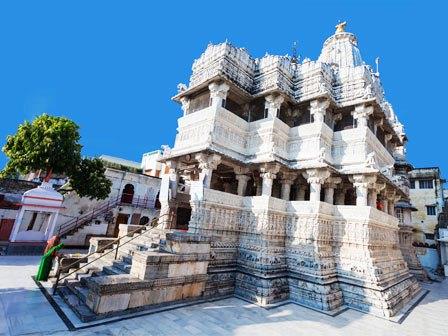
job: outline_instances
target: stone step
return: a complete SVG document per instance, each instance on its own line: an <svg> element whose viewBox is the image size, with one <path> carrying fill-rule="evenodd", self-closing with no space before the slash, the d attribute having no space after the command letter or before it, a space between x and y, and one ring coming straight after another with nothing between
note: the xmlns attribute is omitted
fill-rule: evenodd
<svg viewBox="0 0 448 336"><path fill-rule="evenodd" d="M64 301L75 313L81 321L85 322L89 322L94 321L97 317L88 307L83 300L80 299L67 285L58 289L57 292Z"/></svg>
<svg viewBox="0 0 448 336"><path fill-rule="evenodd" d="M112 266L105 266L104 268L103 266L102 272L106 275L114 275L123 274L127 274L127 273L120 269L116 267Z"/></svg>
<svg viewBox="0 0 448 336"><path fill-rule="evenodd" d="M130 273L130 270L132 265L129 263L122 261L118 261L118 260L113 262L113 266L121 270L125 273Z"/></svg>

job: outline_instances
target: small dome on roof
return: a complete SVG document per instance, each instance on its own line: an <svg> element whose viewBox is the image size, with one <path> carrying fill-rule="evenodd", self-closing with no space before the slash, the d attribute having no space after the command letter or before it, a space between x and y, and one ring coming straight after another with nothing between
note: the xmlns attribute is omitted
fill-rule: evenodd
<svg viewBox="0 0 448 336"><path fill-rule="evenodd" d="M24 196L31 197L37 197L46 198L54 200L63 200L63 196L53 188L50 184L46 182L42 182L42 184L35 188L27 191L24 194Z"/></svg>
<svg viewBox="0 0 448 336"><path fill-rule="evenodd" d="M61 205L63 201L63 196L53 188L51 184L46 182L42 182L42 184L35 188L27 191L23 194L22 199L22 204L25 205L41 206L50 207L57 207Z"/></svg>

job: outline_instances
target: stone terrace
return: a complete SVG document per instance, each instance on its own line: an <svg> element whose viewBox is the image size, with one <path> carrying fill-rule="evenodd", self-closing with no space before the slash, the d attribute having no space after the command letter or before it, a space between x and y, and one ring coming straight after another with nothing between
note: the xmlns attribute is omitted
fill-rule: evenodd
<svg viewBox="0 0 448 336"><path fill-rule="evenodd" d="M173 335L177 334L188 335L359 335L391 336L396 335L447 335L448 323L448 281L424 286L431 291L401 324L391 322L352 310L347 310L334 318L297 305L290 304L267 310L234 298L191 306L70 332L38 289L30 277L37 270L38 257L1 257L0 262L0 335Z"/></svg>

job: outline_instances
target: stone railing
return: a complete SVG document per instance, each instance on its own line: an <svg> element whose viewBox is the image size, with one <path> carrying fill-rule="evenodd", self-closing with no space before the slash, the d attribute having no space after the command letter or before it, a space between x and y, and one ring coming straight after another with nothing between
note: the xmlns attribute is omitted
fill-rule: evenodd
<svg viewBox="0 0 448 336"><path fill-rule="evenodd" d="M333 162L331 151L333 132L325 123L310 123L290 128L289 133L289 139L286 151L287 155L285 158L289 160L302 161L317 160L321 159L331 163ZM321 150L324 148L325 150L322 154Z"/></svg>
<svg viewBox="0 0 448 336"><path fill-rule="evenodd" d="M232 207L236 207L241 208L243 205L243 197L241 196L236 195L216 190L204 188L203 199L204 201L220 205Z"/></svg>
<svg viewBox="0 0 448 336"><path fill-rule="evenodd" d="M376 157L377 163L380 167L391 166L396 162L393 157L382 143L378 139L372 131L367 127L366 135L367 153L374 152Z"/></svg>
<svg viewBox="0 0 448 336"><path fill-rule="evenodd" d="M363 128L356 128L335 132L334 131L332 153L334 164L344 166L348 168L359 167L365 167L366 165L367 155L373 151L375 154L375 162L377 166L376 169L393 165L395 161L387 150L379 141L369 128L365 127Z"/></svg>
<svg viewBox="0 0 448 336"><path fill-rule="evenodd" d="M367 222L372 221L378 225L390 227L398 229L398 220L397 218L375 208L368 206L362 206L340 205L334 205L334 215L337 217L342 218L346 220L355 220L361 222Z"/></svg>

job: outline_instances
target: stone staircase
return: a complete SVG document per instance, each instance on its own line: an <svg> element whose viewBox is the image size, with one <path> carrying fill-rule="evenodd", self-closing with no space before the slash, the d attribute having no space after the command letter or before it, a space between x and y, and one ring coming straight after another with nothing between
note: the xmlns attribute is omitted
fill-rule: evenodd
<svg viewBox="0 0 448 336"><path fill-rule="evenodd" d="M158 229L143 229L140 233L136 233L129 237L125 237L120 240L120 246L117 253L117 259L115 259L115 252L116 244L100 253L92 253L87 260L79 264L79 267L68 269L65 273L61 273L61 278L69 274L58 286L56 291L82 321L86 322L98 319L98 315L93 312L87 305L87 295L89 291L87 284L89 279L96 278L110 278L130 275L133 256L136 251L158 251L160 241L164 241L165 231ZM56 277L48 279L55 284ZM112 240L107 238L103 240L109 241ZM95 238L94 239L100 240L103 238ZM127 244L132 238L135 239Z"/></svg>
<svg viewBox="0 0 448 336"><path fill-rule="evenodd" d="M148 309L156 309L169 305L188 302L205 297L208 265L211 257L211 249L210 238L183 232L169 232L156 228L143 229L140 233L134 233L120 238L120 247L116 250L117 244L106 250L102 249L115 240L108 238L91 238L91 252L87 259L74 268L68 269L64 266L65 273L60 276L61 281L57 285L56 292L83 322L87 322L131 313ZM100 247L101 253L93 252ZM57 282L54 278L49 281Z"/></svg>

